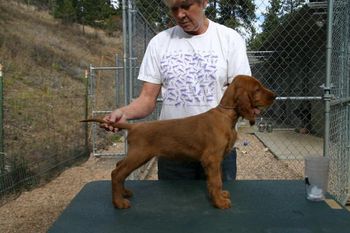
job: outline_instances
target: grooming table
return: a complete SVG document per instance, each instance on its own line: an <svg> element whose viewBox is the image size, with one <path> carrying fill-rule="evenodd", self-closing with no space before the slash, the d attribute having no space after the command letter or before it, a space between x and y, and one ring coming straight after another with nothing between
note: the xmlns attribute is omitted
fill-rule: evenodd
<svg viewBox="0 0 350 233"><path fill-rule="evenodd" d="M48 232L53 233L71 232L76 233L159 233L219 233L223 232L238 233L334 233L350 233L350 213L332 200L325 202L311 202L305 199L304 181L239 181L224 183L224 188L230 191L233 205L232 209L222 210L214 208L209 201L205 181L126 181L126 186L132 190L135 195L130 199L132 205L131 209L122 210L114 208L111 201L111 181L95 181L87 184L76 196L62 214L51 227Z"/></svg>

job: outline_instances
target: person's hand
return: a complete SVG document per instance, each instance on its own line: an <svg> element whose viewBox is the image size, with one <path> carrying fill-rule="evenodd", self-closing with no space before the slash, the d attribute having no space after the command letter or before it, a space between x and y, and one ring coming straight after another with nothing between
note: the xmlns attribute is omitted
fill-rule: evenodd
<svg viewBox="0 0 350 233"><path fill-rule="evenodd" d="M104 117L103 120L110 122L124 122L126 121L126 117L124 113L121 110L117 109L112 112ZM119 129L107 124L101 124L100 127L108 131L115 132L119 131Z"/></svg>

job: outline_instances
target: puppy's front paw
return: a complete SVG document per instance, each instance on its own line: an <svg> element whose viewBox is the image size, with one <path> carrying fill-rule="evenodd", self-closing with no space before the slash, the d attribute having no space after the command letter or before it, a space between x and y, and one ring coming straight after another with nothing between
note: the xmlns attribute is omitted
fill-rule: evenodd
<svg viewBox="0 0 350 233"><path fill-rule="evenodd" d="M129 189L124 189L122 195L123 197L128 198L132 197L133 195L132 191L128 190Z"/></svg>
<svg viewBox="0 0 350 233"><path fill-rule="evenodd" d="M220 209L226 209L231 208L231 203L230 199L224 198L225 199L216 200L214 204L215 206L216 207Z"/></svg>
<svg viewBox="0 0 350 233"><path fill-rule="evenodd" d="M126 209L131 207L130 201L126 199L119 199L117 200L113 200L113 205L114 203L115 208L122 209Z"/></svg>
<svg viewBox="0 0 350 233"><path fill-rule="evenodd" d="M229 199L230 197L230 193L231 192L225 190L221 191L221 196L226 199Z"/></svg>

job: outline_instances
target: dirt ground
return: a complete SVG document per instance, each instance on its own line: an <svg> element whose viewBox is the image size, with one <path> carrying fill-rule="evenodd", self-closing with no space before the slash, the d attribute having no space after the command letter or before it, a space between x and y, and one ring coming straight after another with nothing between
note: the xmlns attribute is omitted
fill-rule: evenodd
<svg viewBox="0 0 350 233"><path fill-rule="evenodd" d="M57 178L46 184L31 191L25 192L15 199L0 207L0 233L24 232L29 233L37 233L46 232L53 223L67 206L73 198L82 188L86 183L97 180L109 180L111 171L115 165L116 159L106 158L96 158L92 157L82 164L68 169L61 173ZM259 140L251 134L242 134L237 142L238 159L237 157L238 170L237 179L300 179L303 175L303 165L301 161L283 161L277 160ZM157 167L153 165L145 179L157 179Z"/></svg>

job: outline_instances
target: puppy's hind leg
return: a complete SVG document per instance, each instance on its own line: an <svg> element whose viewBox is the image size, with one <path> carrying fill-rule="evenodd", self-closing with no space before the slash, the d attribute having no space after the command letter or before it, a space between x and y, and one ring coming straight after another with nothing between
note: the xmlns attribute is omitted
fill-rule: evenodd
<svg viewBox="0 0 350 233"><path fill-rule="evenodd" d="M123 188L122 193L121 191L123 197L128 198L132 197L133 194L131 190L127 189L123 186ZM115 170L117 170L114 172L118 172L117 171L121 165L123 160L125 159L123 159L117 162ZM114 170L112 173L112 180L113 178L113 174Z"/></svg>
<svg viewBox="0 0 350 233"><path fill-rule="evenodd" d="M138 168L144 164L152 158L147 152L140 150L136 151L129 147L129 151L127 157L120 161L112 172L111 176L112 180L112 200L115 207L122 209L129 208L132 206L128 200L123 197L128 197L132 194L129 190L125 189L124 184L125 179L131 174L131 172Z"/></svg>

